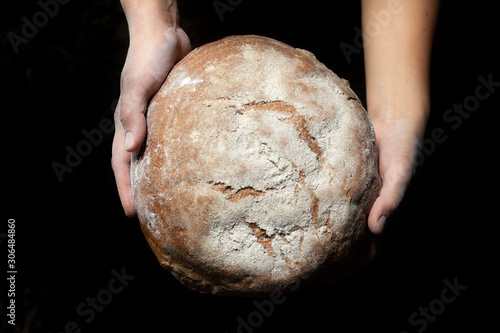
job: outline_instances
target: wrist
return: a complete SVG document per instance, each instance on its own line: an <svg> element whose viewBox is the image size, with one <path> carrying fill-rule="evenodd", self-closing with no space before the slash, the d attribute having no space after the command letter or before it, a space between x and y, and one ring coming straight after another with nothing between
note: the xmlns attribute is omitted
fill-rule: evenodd
<svg viewBox="0 0 500 333"><path fill-rule="evenodd" d="M427 121L429 113L429 105L422 100L414 101L409 100L403 102L395 101L387 103L371 103L373 104L368 103L368 112L371 119L383 122L390 123L401 120L411 121L416 124L425 125Z"/></svg>
<svg viewBox="0 0 500 333"><path fill-rule="evenodd" d="M133 39L137 36L141 36L159 31L164 31L170 28L176 28L178 23L178 12L176 0L150 0L146 1L142 0L121 0L121 1L129 27L130 38Z"/></svg>
<svg viewBox="0 0 500 333"><path fill-rule="evenodd" d="M413 85L410 78L405 81L395 79L386 84L381 80L374 84L367 84L367 106L368 112L372 121L389 125L390 124L400 123L411 124L419 138L423 134L428 118L430 107L430 99L428 85L424 82L414 79ZM412 76L408 75L407 78Z"/></svg>
<svg viewBox="0 0 500 333"><path fill-rule="evenodd" d="M370 115L377 139L377 142L380 136L386 134L385 132L394 130L401 131L405 133L404 137L413 142L417 143L422 140L425 132L427 121L427 117L428 113L424 113L422 112L420 117L416 115L416 112L408 116L395 112L392 114L381 112L375 116Z"/></svg>

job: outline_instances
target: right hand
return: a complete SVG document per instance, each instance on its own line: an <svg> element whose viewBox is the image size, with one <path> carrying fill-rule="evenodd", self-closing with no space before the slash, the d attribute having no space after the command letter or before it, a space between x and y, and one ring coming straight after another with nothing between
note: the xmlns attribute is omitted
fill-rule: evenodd
<svg viewBox="0 0 500 333"><path fill-rule="evenodd" d="M145 115L149 100L160 87L174 64L190 52L191 46L189 39L185 32L180 28L158 24L140 24L138 28L130 30L130 44L125 63L121 76L121 88L120 97L115 112L115 133L112 151L112 165L122 206L127 216L131 217L135 216L130 180L130 169L131 153L138 150L141 146L146 136L146 119Z"/></svg>

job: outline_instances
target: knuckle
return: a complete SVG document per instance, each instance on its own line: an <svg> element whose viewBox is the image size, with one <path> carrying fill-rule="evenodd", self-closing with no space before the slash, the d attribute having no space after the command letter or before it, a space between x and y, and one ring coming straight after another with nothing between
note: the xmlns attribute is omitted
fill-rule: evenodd
<svg viewBox="0 0 500 333"><path fill-rule="evenodd" d="M134 109L133 105L125 100L121 102L120 109L118 116L118 119L122 124L124 128L128 128L129 124L133 123L135 115Z"/></svg>

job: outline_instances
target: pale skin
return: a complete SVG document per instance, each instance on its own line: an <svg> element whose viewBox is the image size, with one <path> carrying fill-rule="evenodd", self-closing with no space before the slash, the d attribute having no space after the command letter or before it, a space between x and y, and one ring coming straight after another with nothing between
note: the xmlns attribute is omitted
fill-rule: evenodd
<svg viewBox="0 0 500 333"><path fill-rule="evenodd" d="M388 217L395 211L402 199L412 175L419 143L423 135L429 111L429 67L432 39L439 4L439 0L362 0L362 16L367 94L367 110L372 120L376 136L376 143L379 153L379 171L382 181L381 191L368 216L368 227L375 236L382 234ZM121 0L129 26L130 44L121 79L121 94L115 113L115 135L113 144L112 165L121 202L126 215L132 218L135 214L130 182L130 154L140 148L146 136L146 124L145 113L149 99L159 88L174 64L191 51L190 39L178 25L177 5L175 0ZM392 14L374 29L374 22L380 22L380 11L392 9Z"/></svg>

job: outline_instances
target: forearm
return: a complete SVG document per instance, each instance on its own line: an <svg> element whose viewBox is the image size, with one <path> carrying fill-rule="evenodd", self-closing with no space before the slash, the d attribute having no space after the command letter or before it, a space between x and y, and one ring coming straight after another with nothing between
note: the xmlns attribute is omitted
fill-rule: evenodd
<svg viewBox="0 0 500 333"><path fill-rule="evenodd" d="M439 0L362 0L362 16L366 73L367 97L367 108L372 119L379 121L392 121L403 118L412 120L422 133L426 122L429 108L429 68L432 39L438 8ZM377 18L383 10L386 14L383 21Z"/></svg>
<svg viewBox="0 0 500 333"><path fill-rule="evenodd" d="M176 0L120 0L125 13L129 27L131 38L136 33L144 32L159 26L177 28L178 20L179 17Z"/></svg>

